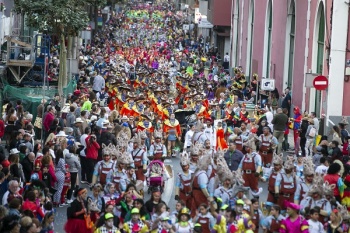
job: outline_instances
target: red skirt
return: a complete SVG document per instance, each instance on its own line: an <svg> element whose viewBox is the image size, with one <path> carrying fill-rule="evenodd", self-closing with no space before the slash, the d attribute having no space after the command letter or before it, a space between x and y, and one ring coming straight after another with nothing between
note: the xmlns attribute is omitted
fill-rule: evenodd
<svg viewBox="0 0 350 233"><path fill-rule="evenodd" d="M76 232L83 233L92 233L93 231L93 229L87 229L85 220L81 219L77 219L71 218L73 219L68 219L64 227L65 232L68 233L78 233Z"/></svg>

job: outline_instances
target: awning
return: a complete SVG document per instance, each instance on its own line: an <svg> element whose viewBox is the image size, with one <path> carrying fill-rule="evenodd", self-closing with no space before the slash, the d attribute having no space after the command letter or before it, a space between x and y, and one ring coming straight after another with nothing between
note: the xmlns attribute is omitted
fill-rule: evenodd
<svg viewBox="0 0 350 233"><path fill-rule="evenodd" d="M230 32L217 32L217 35L220 36L225 37L229 37L230 36Z"/></svg>
<svg viewBox="0 0 350 233"><path fill-rule="evenodd" d="M198 21L198 28L209 28L209 29L213 28L213 25L208 21L207 20L206 15L205 18L203 14L200 19Z"/></svg>

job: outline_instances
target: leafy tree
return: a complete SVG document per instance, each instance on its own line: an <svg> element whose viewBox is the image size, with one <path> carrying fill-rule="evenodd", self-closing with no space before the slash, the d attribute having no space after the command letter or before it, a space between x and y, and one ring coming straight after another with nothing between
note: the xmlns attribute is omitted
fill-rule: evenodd
<svg viewBox="0 0 350 233"><path fill-rule="evenodd" d="M41 31L46 30L50 33L55 34L58 36L60 43L60 54L59 91L62 95L62 88L67 85L67 72L66 68L67 54L65 43L66 38L71 37L76 37L80 31L87 27L89 20L88 14L86 9L90 6L97 7L101 6L102 7L106 4L106 0L15 0L15 6L14 10L18 13L26 16L28 26L31 26L40 30Z"/></svg>

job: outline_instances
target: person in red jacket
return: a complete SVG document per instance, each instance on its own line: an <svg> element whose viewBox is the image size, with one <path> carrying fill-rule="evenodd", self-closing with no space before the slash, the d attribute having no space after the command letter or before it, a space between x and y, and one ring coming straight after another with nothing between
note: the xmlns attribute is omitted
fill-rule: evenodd
<svg viewBox="0 0 350 233"><path fill-rule="evenodd" d="M332 187L334 195L334 196L339 203L341 203L341 198L343 197L344 191L344 184L342 178L339 174L341 167L338 163L334 163L330 165L327 171L327 173L324 177L324 179L326 186L328 186Z"/></svg>
<svg viewBox="0 0 350 233"><path fill-rule="evenodd" d="M86 149L86 164L87 180L90 185L92 182L92 177L94 170L95 165L97 161L98 153L99 148L100 150L100 146L97 142L97 138L95 134L90 134L85 140L87 146Z"/></svg>
<svg viewBox="0 0 350 233"><path fill-rule="evenodd" d="M32 212L34 215L34 217L39 217L39 219L43 219L45 215L39 204L36 203L36 196L34 191L30 191L25 194L26 199L23 203L22 208L23 211L28 210L32 211Z"/></svg>
<svg viewBox="0 0 350 233"><path fill-rule="evenodd" d="M5 131L5 127L4 122L1 118L0 121L0 140L4 135Z"/></svg>
<svg viewBox="0 0 350 233"><path fill-rule="evenodd" d="M55 108L51 106L51 107L48 108L48 111L43 120L43 125L44 129L43 127L45 134L45 141L48 135L48 133L50 129L50 127L52 123L55 118Z"/></svg>

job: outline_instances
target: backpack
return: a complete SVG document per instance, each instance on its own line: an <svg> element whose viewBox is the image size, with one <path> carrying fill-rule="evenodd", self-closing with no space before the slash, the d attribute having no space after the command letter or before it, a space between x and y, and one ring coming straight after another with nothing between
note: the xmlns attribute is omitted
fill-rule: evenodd
<svg viewBox="0 0 350 233"><path fill-rule="evenodd" d="M309 137L314 138L316 135L316 128L314 127L313 126L310 130L309 134L308 135Z"/></svg>

